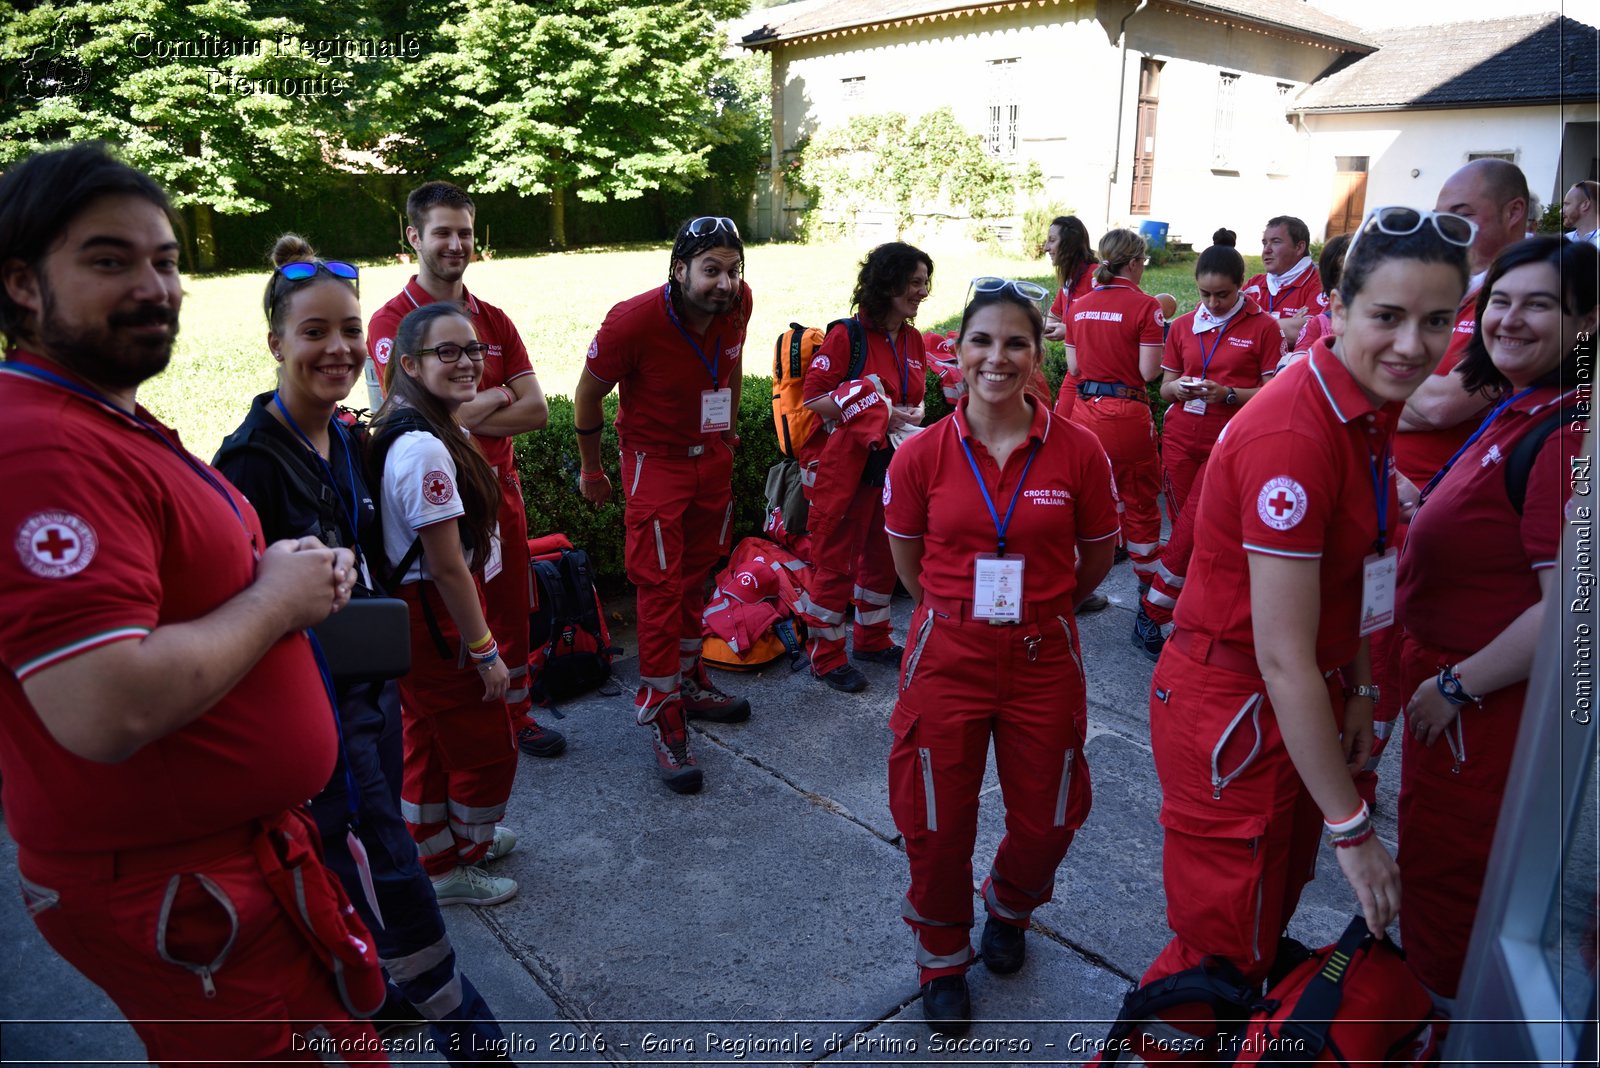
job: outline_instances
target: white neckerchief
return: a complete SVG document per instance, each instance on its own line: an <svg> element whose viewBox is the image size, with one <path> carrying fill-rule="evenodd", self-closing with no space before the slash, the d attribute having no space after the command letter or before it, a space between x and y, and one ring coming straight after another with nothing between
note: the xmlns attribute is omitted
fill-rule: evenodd
<svg viewBox="0 0 1600 1068"><path fill-rule="evenodd" d="M1225 315L1218 317L1212 315L1204 303L1198 305L1193 318L1193 331L1197 336L1216 328L1224 327L1244 306L1246 298L1240 293L1235 304Z"/></svg>
<svg viewBox="0 0 1600 1068"><path fill-rule="evenodd" d="M1306 270L1313 266L1313 262L1310 256L1306 255L1293 267L1289 271L1279 274L1267 273L1266 277L1269 294L1275 297L1281 289L1292 284L1302 276Z"/></svg>

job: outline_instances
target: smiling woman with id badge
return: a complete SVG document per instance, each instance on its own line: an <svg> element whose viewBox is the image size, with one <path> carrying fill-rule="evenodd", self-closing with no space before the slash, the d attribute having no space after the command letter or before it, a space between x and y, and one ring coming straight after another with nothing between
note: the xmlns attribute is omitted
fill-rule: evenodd
<svg viewBox="0 0 1600 1068"><path fill-rule="evenodd" d="M892 460L883 493L887 529L899 579L919 602L912 618L891 727L894 737L889 760L890 807L906 845L912 880L902 912L914 931L924 1014L933 1029L950 1035L966 1030L972 1013L964 973L972 962L972 864L978 802L992 735L1008 828L983 887L987 914L981 957L991 972L1016 972L1025 960L1024 936L1033 910L1051 899L1056 870L1090 807L1090 782L1082 751L1086 730L1086 694L1074 610L1110 569L1118 526L1109 462L1091 431L1053 416L1026 391L1042 351L1044 289L1031 283L980 277L963 317L957 357L968 389L952 416L905 442Z"/></svg>

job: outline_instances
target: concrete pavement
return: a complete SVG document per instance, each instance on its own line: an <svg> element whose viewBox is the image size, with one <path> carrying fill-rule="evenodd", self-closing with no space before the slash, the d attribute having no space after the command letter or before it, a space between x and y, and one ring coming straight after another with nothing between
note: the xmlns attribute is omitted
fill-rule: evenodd
<svg viewBox="0 0 1600 1068"><path fill-rule="evenodd" d="M865 665L872 686L862 695L840 695L778 664L755 676L720 675L723 688L749 697L756 712L747 724L697 726L694 746L708 785L697 797L673 796L657 781L647 736L631 722L632 658L619 662L623 696L590 695L561 707L569 751L552 762L524 756L506 822L521 835L517 851L495 867L522 884L518 898L489 910L445 909L461 962L506 1024L520 1064L916 1063L1077 1064L1086 1059L1128 987L1168 938L1160 876L1159 791L1149 751L1146 704L1151 665L1128 641L1137 595L1125 563L1103 585L1114 606L1080 621L1089 686L1094 807L1062 868L1053 901L1036 912L1026 968L1014 976L992 976L979 965L970 972L976 1023L963 1048L937 1042L922 1022L909 930L898 915L908 872L888 808L886 770L895 669ZM15 893L0 901L0 952L11 962L0 979L0 1062L29 1064L143 1064L140 1045L107 998L59 959L38 935ZM1355 902L1326 848L1290 933L1311 945L1332 941ZM980 882L1003 831L1003 811L991 763L973 868ZM425 1032L390 1033L395 1063L439 1063ZM1392 850L1398 753L1385 765L1378 827ZM0 839L0 865L15 873L15 846ZM910 604L896 600L897 633L903 633Z"/></svg>

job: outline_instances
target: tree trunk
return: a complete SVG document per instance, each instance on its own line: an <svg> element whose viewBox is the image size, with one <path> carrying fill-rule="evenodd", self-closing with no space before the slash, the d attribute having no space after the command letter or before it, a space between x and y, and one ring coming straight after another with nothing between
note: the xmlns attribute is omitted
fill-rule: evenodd
<svg viewBox="0 0 1600 1068"><path fill-rule="evenodd" d="M216 268L217 258L211 206L204 204L195 204L192 211L194 225L193 240L197 268L201 271L210 271Z"/></svg>
<svg viewBox="0 0 1600 1068"><path fill-rule="evenodd" d="M563 186L555 185L550 192L550 238L552 246L559 250L565 249L567 245L565 226L565 213L564 190Z"/></svg>

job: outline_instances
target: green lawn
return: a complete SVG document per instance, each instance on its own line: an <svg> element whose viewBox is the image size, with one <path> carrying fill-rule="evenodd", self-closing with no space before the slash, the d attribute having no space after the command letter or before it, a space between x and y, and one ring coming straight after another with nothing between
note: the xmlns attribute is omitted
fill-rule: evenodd
<svg viewBox="0 0 1600 1068"><path fill-rule="evenodd" d="M267 275L265 270L254 274L188 278L180 339L170 369L141 389L141 402L181 432L190 449L206 459L242 418L251 396L272 386L274 365L268 354L261 298ZM589 342L607 310L615 303L665 281L668 247L628 247L506 258L473 264L466 279L474 293L506 310L521 331L546 393L571 394ZM747 278L755 294L755 310L749 334L746 368L751 373L770 374L771 345L791 321L820 325L845 313L864 246L853 244L821 245L769 244L747 249ZM986 274L1028 278L1053 287L1053 275L1044 260L1028 261L976 244L929 248L936 265L933 291L919 322L926 329L956 326L970 277ZM399 290L413 270L392 262L362 265L363 309L368 315ZM1172 292L1187 310L1196 298L1191 263L1149 269L1143 283L1147 292Z"/></svg>

